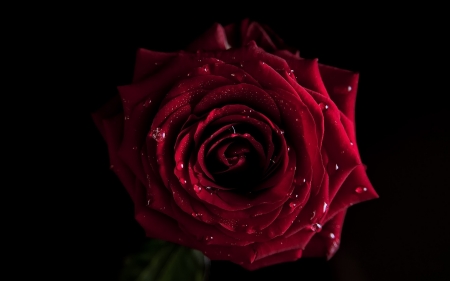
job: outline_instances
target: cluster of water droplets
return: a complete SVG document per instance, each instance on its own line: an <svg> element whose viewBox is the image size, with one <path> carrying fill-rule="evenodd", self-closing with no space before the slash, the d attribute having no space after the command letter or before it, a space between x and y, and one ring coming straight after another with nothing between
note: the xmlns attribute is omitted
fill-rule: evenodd
<svg viewBox="0 0 450 281"><path fill-rule="evenodd" d="M165 132L164 132L159 128L157 128L152 131L152 137L155 141L160 142L164 140L166 136Z"/></svg>

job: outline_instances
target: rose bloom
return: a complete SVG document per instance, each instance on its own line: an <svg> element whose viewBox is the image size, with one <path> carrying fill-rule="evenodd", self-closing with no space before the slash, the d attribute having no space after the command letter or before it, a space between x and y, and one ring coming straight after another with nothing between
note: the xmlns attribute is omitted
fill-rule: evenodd
<svg viewBox="0 0 450 281"><path fill-rule="evenodd" d="M353 204L378 197L368 179L357 149L354 126L354 112L358 74L320 64L315 60L301 59L299 54L285 47L283 43L271 30L244 19L240 25L223 26L216 24L184 51L173 53L163 53L140 49L137 54L133 82L129 85L118 87L119 95L92 115L107 144L112 168L127 189L134 203L136 218L149 237L165 240L199 250L212 260L229 260L251 270L278 263L297 260L301 257L332 257L339 246L342 225L347 208Z"/></svg>

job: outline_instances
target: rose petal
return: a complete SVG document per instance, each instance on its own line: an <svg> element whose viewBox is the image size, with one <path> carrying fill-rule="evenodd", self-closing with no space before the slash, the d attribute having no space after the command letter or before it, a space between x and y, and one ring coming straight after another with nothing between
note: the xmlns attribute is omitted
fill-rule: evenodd
<svg viewBox="0 0 450 281"><path fill-rule="evenodd" d="M329 95L333 101L344 114L354 123L355 118L354 114L356 98L356 92L358 84L359 74L350 71L337 68L320 64L319 69L325 86Z"/></svg>
<svg viewBox="0 0 450 281"><path fill-rule="evenodd" d="M165 64L171 59L176 56L176 53L171 53L157 52L141 48L137 52L136 56L134 72L133 77L133 83L137 83L150 75L155 73L156 71L160 69L160 66Z"/></svg>
<svg viewBox="0 0 450 281"><path fill-rule="evenodd" d="M333 256L339 247L342 228L343 223L346 212L346 210L343 210L335 215L335 216L325 223L322 229L322 231L314 235L307 245L302 256L307 257L321 257L326 256L328 260Z"/></svg>
<svg viewBox="0 0 450 281"><path fill-rule="evenodd" d="M188 46L186 50L196 52L194 51L200 50L209 51L226 50L231 47L228 43L224 28L220 24L216 23L214 25L198 38Z"/></svg>

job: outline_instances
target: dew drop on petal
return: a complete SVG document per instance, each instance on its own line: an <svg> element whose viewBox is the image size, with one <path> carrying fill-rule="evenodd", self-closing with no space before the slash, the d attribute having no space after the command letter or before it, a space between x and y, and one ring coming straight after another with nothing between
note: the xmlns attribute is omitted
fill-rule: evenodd
<svg viewBox="0 0 450 281"><path fill-rule="evenodd" d="M182 161L179 161L176 166L178 170L182 170L184 167L184 165Z"/></svg>
<svg viewBox="0 0 450 281"><path fill-rule="evenodd" d="M327 209L328 205L325 201L323 207L323 213L325 213Z"/></svg>
<svg viewBox="0 0 450 281"><path fill-rule="evenodd" d="M339 168L339 167L336 163L335 169L338 170Z"/></svg>
<svg viewBox="0 0 450 281"><path fill-rule="evenodd" d="M197 193L201 191L202 189L200 186L196 185L194 185L194 191Z"/></svg>
<svg viewBox="0 0 450 281"><path fill-rule="evenodd" d="M297 205L293 202L291 202L289 205L290 208L293 208Z"/></svg>
<svg viewBox="0 0 450 281"><path fill-rule="evenodd" d="M335 234L334 233L330 233L329 236L332 240L333 239L335 238Z"/></svg>
<svg viewBox="0 0 450 281"><path fill-rule="evenodd" d="M349 142L351 143L349 144L353 146L354 145L353 142Z"/></svg>
<svg viewBox="0 0 450 281"><path fill-rule="evenodd" d="M355 190L356 193L360 194L367 191L367 188L365 187L357 187Z"/></svg>
<svg viewBox="0 0 450 281"><path fill-rule="evenodd" d="M327 105L323 103L319 103L319 105L322 111L327 110L328 109L328 105Z"/></svg>
<svg viewBox="0 0 450 281"><path fill-rule="evenodd" d="M156 128L156 129L152 131L152 137L155 141L159 142L163 140L164 140L165 136L166 136L164 132L162 132L160 128Z"/></svg>
<svg viewBox="0 0 450 281"><path fill-rule="evenodd" d="M148 101L144 102L143 107L147 107L152 101L150 100L146 100Z"/></svg>
<svg viewBox="0 0 450 281"><path fill-rule="evenodd" d="M352 88L351 86L348 86L348 90L349 92L353 89Z"/></svg>
<svg viewBox="0 0 450 281"><path fill-rule="evenodd" d="M322 228L322 225L318 223L315 223L311 225L310 228L312 231L316 232L320 232Z"/></svg>
<svg viewBox="0 0 450 281"><path fill-rule="evenodd" d="M180 179L180 183L182 184L186 184L187 182L185 179L181 178Z"/></svg>

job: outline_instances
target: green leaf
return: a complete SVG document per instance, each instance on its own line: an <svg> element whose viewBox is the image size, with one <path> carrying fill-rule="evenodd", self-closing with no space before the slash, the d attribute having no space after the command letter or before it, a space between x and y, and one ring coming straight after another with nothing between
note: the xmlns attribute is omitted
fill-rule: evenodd
<svg viewBox="0 0 450 281"><path fill-rule="evenodd" d="M125 261L120 280L125 281L171 281L175 280L198 281L203 281L209 267L209 261L201 252L161 240L150 240L143 244L141 250L137 253L128 257Z"/></svg>

